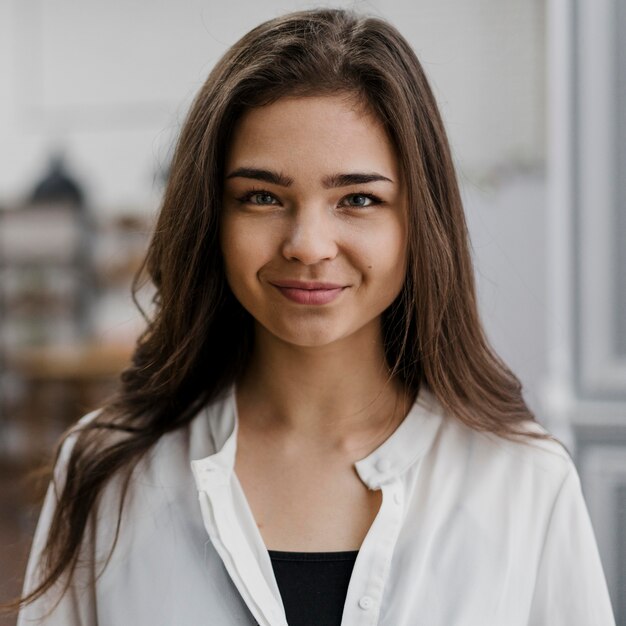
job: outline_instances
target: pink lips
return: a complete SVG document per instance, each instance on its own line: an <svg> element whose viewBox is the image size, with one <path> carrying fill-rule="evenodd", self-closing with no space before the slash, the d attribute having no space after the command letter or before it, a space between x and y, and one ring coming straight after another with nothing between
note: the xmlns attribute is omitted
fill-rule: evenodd
<svg viewBox="0 0 626 626"><path fill-rule="evenodd" d="M288 299L299 304L312 305L321 305L329 303L336 299L343 290L344 286L331 283L300 281L281 281L283 280L270 283L275 287Z"/></svg>

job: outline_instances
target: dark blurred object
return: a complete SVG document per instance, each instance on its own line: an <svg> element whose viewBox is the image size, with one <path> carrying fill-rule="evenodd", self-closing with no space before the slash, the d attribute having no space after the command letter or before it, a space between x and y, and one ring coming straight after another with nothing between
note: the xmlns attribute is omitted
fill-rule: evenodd
<svg viewBox="0 0 626 626"><path fill-rule="evenodd" d="M36 348L40 350L82 345L91 339L96 286L93 258L94 224L85 202L85 194L81 184L70 174L60 153L50 156L48 169L40 180L36 182L22 205L0 211L0 430L0 452L7 456L23 456L48 445L55 435L51 431L38 442L34 435L36 428L24 428L26 421L48 423L42 412L59 416L55 421L57 434L76 418L77 408L70 410L68 404L52 399L46 408L41 402L34 415L25 416L24 407L34 407L33 401L47 387L41 379L30 375L27 368L16 368L19 355L26 350ZM60 412L61 404L68 409Z"/></svg>
<svg viewBox="0 0 626 626"><path fill-rule="evenodd" d="M37 206L60 203L65 203L81 207L84 205L84 193L81 187L71 176L66 169L64 159L61 153L55 153L50 157L48 170L42 179L35 186L30 198L30 204Z"/></svg>
<svg viewBox="0 0 626 626"><path fill-rule="evenodd" d="M34 185L28 201L21 206L0 212L0 353L27 346L81 341L89 335L91 328L90 319L94 294L93 250L94 224L84 204L85 195L80 184L68 173L60 152L51 155L48 172Z"/></svg>

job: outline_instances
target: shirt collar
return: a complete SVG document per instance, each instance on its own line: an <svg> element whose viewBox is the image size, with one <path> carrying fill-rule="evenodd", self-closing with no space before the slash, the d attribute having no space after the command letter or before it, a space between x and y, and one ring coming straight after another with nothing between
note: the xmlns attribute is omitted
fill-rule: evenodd
<svg viewBox="0 0 626 626"><path fill-rule="evenodd" d="M226 395L211 403L204 409L198 419L206 419L213 443L214 453L201 459L190 461L198 489L205 489L218 484L223 485L227 484L233 471L235 462L237 430L238 425L236 403L235 390L233 386Z"/></svg>
<svg viewBox="0 0 626 626"><path fill-rule="evenodd" d="M442 420L442 411L432 392L422 387L416 401L405 418L392 434L376 449L367 456L355 463L355 468L362 481L372 490L378 489L384 484L394 480L406 471L425 454L433 442ZM192 461L192 468L197 480L206 485L208 480L213 483L218 482L222 484L227 483L233 471L235 462L237 431L238 423L235 390L234 385L226 396L208 406L205 413L214 446L215 453L201 459Z"/></svg>
<svg viewBox="0 0 626 626"><path fill-rule="evenodd" d="M440 426L442 413L434 395L423 386L416 401L405 418L391 435L377 448L366 457L354 463L356 470L362 481L371 489L378 489L382 485L396 479L420 459L430 448Z"/></svg>

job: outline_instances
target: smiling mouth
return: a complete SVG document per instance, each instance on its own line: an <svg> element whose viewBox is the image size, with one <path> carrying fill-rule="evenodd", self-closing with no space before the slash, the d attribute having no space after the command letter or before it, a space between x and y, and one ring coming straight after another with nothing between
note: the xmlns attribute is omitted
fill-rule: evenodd
<svg viewBox="0 0 626 626"><path fill-rule="evenodd" d="M320 305L327 304L335 300L346 287L338 284L317 282L283 281L271 283L283 296L289 300L298 304L309 305Z"/></svg>

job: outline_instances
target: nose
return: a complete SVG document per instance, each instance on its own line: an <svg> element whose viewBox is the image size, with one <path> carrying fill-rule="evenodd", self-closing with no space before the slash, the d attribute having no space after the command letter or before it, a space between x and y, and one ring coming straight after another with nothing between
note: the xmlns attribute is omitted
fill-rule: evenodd
<svg viewBox="0 0 626 626"><path fill-rule="evenodd" d="M298 261L305 265L313 265L324 260L330 260L336 257L338 251L337 238L332 218L324 208L306 207L295 211L290 221L288 231L282 244L282 253L285 258L291 261Z"/></svg>

